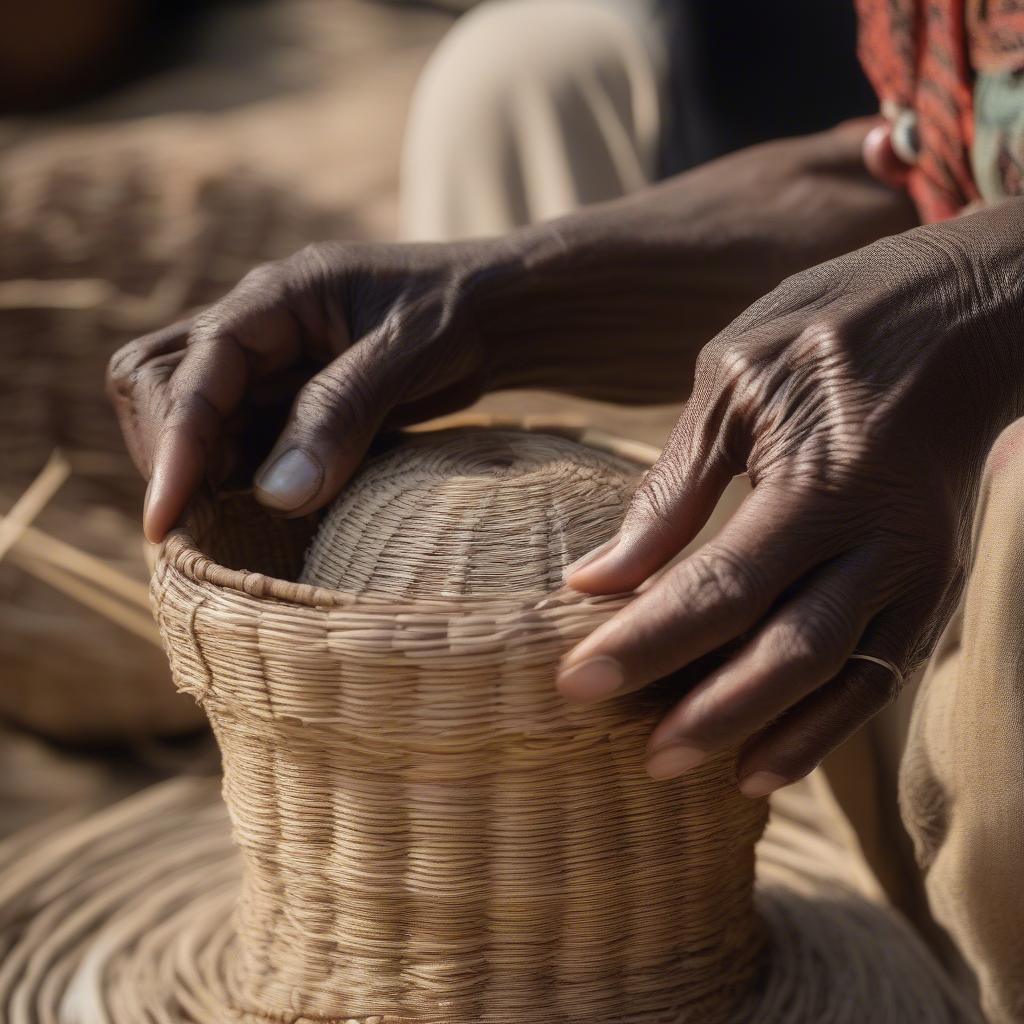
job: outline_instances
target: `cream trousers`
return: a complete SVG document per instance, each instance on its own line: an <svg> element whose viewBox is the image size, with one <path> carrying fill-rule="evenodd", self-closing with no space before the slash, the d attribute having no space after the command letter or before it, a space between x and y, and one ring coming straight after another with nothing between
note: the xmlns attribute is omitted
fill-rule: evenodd
<svg viewBox="0 0 1024 1024"><path fill-rule="evenodd" d="M1024 420L1005 431L990 457L978 510L969 583L960 611L948 628L920 687L860 732L824 765L834 793L853 827L850 833L893 903L913 919L954 971L967 963L976 978L983 1007L992 1024L1024 1021ZM409 240L441 240L499 233L642 188L655 174L662 120L658 59L634 3L622 0L491 0L460 20L438 48L421 76L412 103L402 164L402 235Z"/></svg>

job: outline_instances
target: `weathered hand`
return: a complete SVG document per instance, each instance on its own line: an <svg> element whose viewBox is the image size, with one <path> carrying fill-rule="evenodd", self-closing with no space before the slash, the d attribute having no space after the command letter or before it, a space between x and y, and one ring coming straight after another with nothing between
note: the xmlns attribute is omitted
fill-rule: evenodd
<svg viewBox="0 0 1024 1024"><path fill-rule="evenodd" d="M263 466L256 479L259 500L287 514L303 514L329 501L348 478L379 425L427 418L469 404L483 389L538 386L619 402L673 401L686 395L699 346L755 297L788 273L911 223L908 204L865 175L859 157L865 126L847 125L815 136L769 144L723 158L641 193L497 239L439 245L322 244L252 272L233 292L197 318L133 342L114 355L108 383L132 456L150 482L144 519L147 536L156 541L170 528L203 478L222 479L230 468Z"/></svg>
<svg viewBox="0 0 1024 1024"><path fill-rule="evenodd" d="M470 404L480 393L487 370L474 310L475 286L485 271L478 246L380 246L328 243L311 246L288 259L256 268L227 296L196 319L134 341L115 354L109 369L109 388L133 459L150 482L144 517L145 533L158 541L178 518L190 496L205 478L222 477L243 448L265 458L256 478L256 495L263 504L288 514L302 514L329 502L352 473L380 425L428 418ZM264 429L271 405L291 402L291 413L276 439Z"/></svg>
<svg viewBox="0 0 1024 1024"><path fill-rule="evenodd" d="M1024 203L891 237L787 279L708 344L699 357L693 392L662 456L640 486L617 539L569 573L570 585L589 592L623 592L642 585L695 537L731 476L748 472L754 490L718 537L650 582L632 603L568 654L561 669L559 688L570 699L591 702L638 689L723 646L738 643L738 651L680 698L650 738L648 770L656 779L679 775L718 749L743 744L737 770L743 792L759 796L808 773L822 757L895 696L896 676L881 666L849 658L855 651L887 659L907 674L926 656L957 593L974 499L985 454L1001 427L1020 414L1024 356Z"/></svg>

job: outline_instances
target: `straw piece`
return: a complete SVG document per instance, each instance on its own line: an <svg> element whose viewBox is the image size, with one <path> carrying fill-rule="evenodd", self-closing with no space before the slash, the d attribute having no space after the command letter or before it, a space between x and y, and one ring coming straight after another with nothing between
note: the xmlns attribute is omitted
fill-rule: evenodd
<svg viewBox="0 0 1024 1024"><path fill-rule="evenodd" d="M150 605L149 590L145 583L132 578L112 565L75 546L33 527L25 527L17 542L13 557L29 572L31 564L44 563L52 568L73 574L121 599L132 607L149 612Z"/></svg>
<svg viewBox="0 0 1024 1024"><path fill-rule="evenodd" d="M60 567L41 559L12 554L12 562L22 569L83 605L98 612L127 631L152 644L160 646L159 631L154 627L151 617L109 595L102 589L65 571Z"/></svg>
<svg viewBox="0 0 1024 1024"><path fill-rule="evenodd" d="M70 465L59 450L54 449L43 469L6 514L0 518L0 561L4 557L67 479L70 473Z"/></svg>
<svg viewBox="0 0 1024 1024"><path fill-rule="evenodd" d="M20 568L147 641L159 645L159 635L146 611L149 605L147 588L101 560L34 528L30 525L70 475L72 464L56 449L44 468L6 515L0 518L0 561L7 555Z"/></svg>

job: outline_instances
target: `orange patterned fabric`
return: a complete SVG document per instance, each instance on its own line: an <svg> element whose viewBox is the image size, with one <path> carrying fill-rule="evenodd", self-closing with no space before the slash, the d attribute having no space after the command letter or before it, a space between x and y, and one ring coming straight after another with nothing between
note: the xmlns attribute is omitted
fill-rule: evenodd
<svg viewBox="0 0 1024 1024"><path fill-rule="evenodd" d="M924 221L947 218L978 197L970 168L972 132L971 74L967 56L967 38L964 0L857 0L860 28L859 52L862 63L881 101L884 112L891 120L911 110L916 116L917 159L908 176L908 188Z"/></svg>
<svg viewBox="0 0 1024 1024"><path fill-rule="evenodd" d="M978 72L987 73L1016 72L1024 68L1024 0L973 0L968 4L967 23L971 63Z"/></svg>
<svg viewBox="0 0 1024 1024"><path fill-rule="evenodd" d="M971 170L971 149L974 131L972 93L975 74L1000 74L1024 70L1024 0L856 0L860 21L859 56L890 120L911 117L916 129L916 160L908 176L908 188L924 220L933 221L951 216L980 197ZM1021 169L1010 159L1002 169L1007 194L1020 194Z"/></svg>

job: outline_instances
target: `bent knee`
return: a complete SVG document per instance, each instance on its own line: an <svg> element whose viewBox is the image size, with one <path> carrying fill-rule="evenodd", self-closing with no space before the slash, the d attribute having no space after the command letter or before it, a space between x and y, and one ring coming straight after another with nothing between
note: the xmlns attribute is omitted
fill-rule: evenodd
<svg viewBox="0 0 1024 1024"><path fill-rule="evenodd" d="M616 12L612 5L584 0L488 0L460 19L432 54L417 85L412 108L412 121L428 121L435 135L443 132L446 125L470 140L476 132L488 133L513 117L522 97L544 95L553 105L596 82L603 90L622 94L630 112L655 102L657 88L641 33L625 14Z"/></svg>

